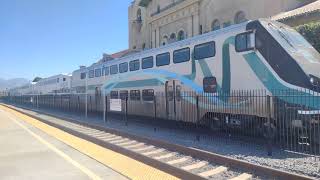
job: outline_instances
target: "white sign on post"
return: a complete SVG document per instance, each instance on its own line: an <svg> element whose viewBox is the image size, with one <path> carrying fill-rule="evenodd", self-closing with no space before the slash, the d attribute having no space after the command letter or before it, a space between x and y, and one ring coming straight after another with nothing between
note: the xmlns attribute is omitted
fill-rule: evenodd
<svg viewBox="0 0 320 180"><path fill-rule="evenodd" d="M113 111L121 112L122 111L121 100L122 99L110 99L110 110Z"/></svg>

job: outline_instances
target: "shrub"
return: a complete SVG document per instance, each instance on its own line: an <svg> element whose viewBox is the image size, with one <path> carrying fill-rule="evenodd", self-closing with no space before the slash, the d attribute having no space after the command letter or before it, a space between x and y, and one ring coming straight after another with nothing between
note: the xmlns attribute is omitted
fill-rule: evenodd
<svg viewBox="0 0 320 180"><path fill-rule="evenodd" d="M296 30L305 37L307 41L309 41L310 44L317 49L318 52L320 52L320 22L315 22L317 23L310 23L298 26L297 28L296 26Z"/></svg>

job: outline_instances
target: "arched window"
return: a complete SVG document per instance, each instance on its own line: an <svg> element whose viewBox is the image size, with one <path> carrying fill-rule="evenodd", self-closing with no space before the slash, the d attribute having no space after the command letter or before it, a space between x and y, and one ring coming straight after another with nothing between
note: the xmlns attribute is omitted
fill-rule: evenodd
<svg viewBox="0 0 320 180"><path fill-rule="evenodd" d="M176 40L176 35L177 34L173 33L170 35L170 41L169 39L170 44L171 42L175 42Z"/></svg>
<svg viewBox="0 0 320 180"><path fill-rule="evenodd" d="M137 14L137 21L142 21L142 16L141 9L138 9Z"/></svg>
<svg viewBox="0 0 320 180"><path fill-rule="evenodd" d="M179 42L180 40L184 40L185 38L185 32L182 30L180 30L178 34L178 38Z"/></svg>
<svg viewBox="0 0 320 180"><path fill-rule="evenodd" d="M158 5L157 8L157 13L161 13L160 12L161 8L160 10L160 5Z"/></svg>
<svg viewBox="0 0 320 180"><path fill-rule="evenodd" d="M240 12L237 12L234 19L234 23L237 24L247 21L245 13L242 11L238 11Z"/></svg>
<svg viewBox="0 0 320 180"><path fill-rule="evenodd" d="M220 29L220 23L218 19L217 19L213 21L211 25L211 30L214 31Z"/></svg>
<svg viewBox="0 0 320 180"><path fill-rule="evenodd" d="M166 36L163 36L162 43L163 46L167 44L168 42L168 36L164 35Z"/></svg>

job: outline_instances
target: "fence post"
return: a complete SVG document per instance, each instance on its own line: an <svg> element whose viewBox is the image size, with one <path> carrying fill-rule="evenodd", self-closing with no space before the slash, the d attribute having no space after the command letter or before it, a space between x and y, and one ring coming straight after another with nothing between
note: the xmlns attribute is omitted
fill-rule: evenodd
<svg viewBox="0 0 320 180"><path fill-rule="evenodd" d="M37 97L37 109L39 109L39 95L35 96Z"/></svg>
<svg viewBox="0 0 320 180"><path fill-rule="evenodd" d="M156 100L156 96L154 96L154 103L153 101L154 105L154 131L156 131L156 125L157 113L157 109Z"/></svg>
<svg viewBox="0 0 320 180"><path fill-rule="evenodd" d="M199 126L200 117L199 106L199 97L197 93L196 96L196 113L197 117L196 128L197 132L196 139L198 141L200 141Z"/></svg>
<svg viewBox="0 0 320 180"><path fill-rule="evenodd" d="M127 118L128 112L128 97L126 97L125 102L125 125L128 126L128 116Z"/></svg>
<svg viewBox="0 0 320 180"><path fill-rule="evenodd" d="M68 102L68 110L70 113L71 109L71 95L69 93Z"/></svg>
<svg viewBox="0 0 320 180"><path fill-rule="evenodd" d="M107 95L104 95L104 121L106 124L107 120ZM104 92L104 94L105 94L105 93Z"/></svg>
<svg viewBox="0 0 320 180"><path fill-rule="evenodd" d="M267 135L267 152L268 156L272 156L272 138L273 136L271 130L271 98L268 94L267 96L267 110L268 120Z"/></svg>

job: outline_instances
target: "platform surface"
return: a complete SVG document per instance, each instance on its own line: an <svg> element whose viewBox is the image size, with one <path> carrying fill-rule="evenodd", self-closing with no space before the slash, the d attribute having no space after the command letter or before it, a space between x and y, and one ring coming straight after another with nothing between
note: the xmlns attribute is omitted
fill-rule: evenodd
<svg viewBox="0 0 320 180"><path fill-rule="evenodd" d="M4 106L0 104L0 146L4 148L0 152L0 179L118 179L151 179L172 180L177 178L162 171L131 158L98 145L67 133L61 130L46 124L29 116Z"/></svg>
<svg viewBox="0 0 320 180"><path fill-rule="evenodd" d="M116 179L122 180L129 179L114 170L107 167L95 160L81 153L62 142L21 120L12 114L1 108L0 109L0 179L47 179L45 180L54 179L75 179L79 180L86 179Z"/></svg>

